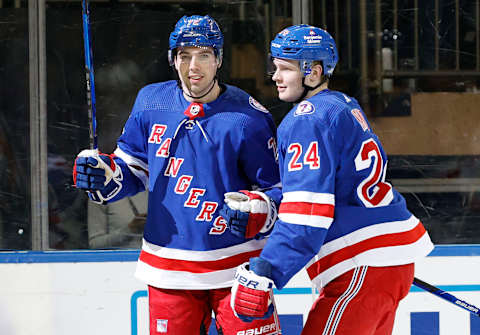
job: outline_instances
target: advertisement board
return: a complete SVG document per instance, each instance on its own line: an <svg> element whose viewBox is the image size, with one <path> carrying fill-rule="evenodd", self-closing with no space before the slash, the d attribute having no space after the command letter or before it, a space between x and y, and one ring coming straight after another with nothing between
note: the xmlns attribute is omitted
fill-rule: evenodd
<svg viewBox="0 0 480 335"><path fill-rule="evenodd" d="M23 335L105 334L148 335L148 306L146 286L133 277L139 250L118 251L36 252L0 252L0 334ZM480 318L430 293L413 286L410 293L401 303L398 310L393 335L446 335L480 335ZM433 252L416 266L416 277L436 286L476 306L480 306L480 246L458 245L454 246L437 246ZM284 289L274 291L284 335L295 335L300 333L315 295L304 271L295 276ZM210 334L217 334L212 326Z"/></svg>

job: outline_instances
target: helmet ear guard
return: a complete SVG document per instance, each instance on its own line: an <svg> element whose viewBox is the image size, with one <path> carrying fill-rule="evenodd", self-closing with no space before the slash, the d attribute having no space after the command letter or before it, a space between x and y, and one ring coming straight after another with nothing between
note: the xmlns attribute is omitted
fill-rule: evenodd
<svg viewBox="0 0 480 335"><path fill-rule="evenodd" d="M174 64L174 59L175 55L174 57L172 50L170 48L168 51L167 57L168 55L168 61L170 66L173 66Z"/></svg>
<svg viewBox="0 0 480 335"><path fill-rule="evenodd" d="M223 48L221 48L218 50L218 54L216 54L217 58L218 66L216 67L220 68L222 64L223 60Z"/></svg>
<svg viewBox="0 0 480 335"><path fill-rule="evenodd" d="M307 60L300 60L300 68L304 76L309 75L311 72L313 61Z"/></svg>

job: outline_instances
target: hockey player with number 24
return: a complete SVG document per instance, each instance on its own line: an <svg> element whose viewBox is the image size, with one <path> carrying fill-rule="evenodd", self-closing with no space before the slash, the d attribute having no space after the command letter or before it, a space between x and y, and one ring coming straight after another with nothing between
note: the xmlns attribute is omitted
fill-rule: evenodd
<svg viewBox="0 0 480 335"><path fill-rule="evenodd" d="M270 113L248 94L238 88L218 82L216 74L222 63L223 36L217 23L210 16L183 16L177 23L169 38L169 60L178 75L178 80L151 84L140 90L130 116L119 139L117 148L112 155L99 154L96 150L84 150L77 157L74 172L75 187L86 190L93 201L107 203L148 189L148 210L142 249L137 265L136 277L148 284L150 334L171 334L178 335L207 334L213 310L219 334L280 334L280 329L275 315L249 323L242 321L234 315L230 305L230 293L236 268L250 258L259 255L276 218L276 208L281 196L275 139L275 127ZM229 202L243 208L240 218L250 216L250 220L231 231L220 213L226 192Z"/></svg>
<svg viewBox="0 0 480 335"><path fill-rule="evenodd" d="M250 278L265 285L272 281L281 290L293 275L305 266L310 278L321 293L311 308L302 335L324 334L381 335L391 334L398 302L407 295L414 278L414 262L426 256L433 249L433 245L421 222L407 210L404 198L385 179L387 157L357 101L343 93L328 89L328 80L333 72L338 59L335 42L327 31L308 25L297 25L282 30L271 43L271 55L275 70L272 78L277 87L279 99L297 103L283 120L278 129L279 162L283 196L279 209L278 219L266 245L259 256L237 268L237 278L247 278L234 283L231 303L237 314L254 319L269 310L268 292L246 284Z"/></svg>

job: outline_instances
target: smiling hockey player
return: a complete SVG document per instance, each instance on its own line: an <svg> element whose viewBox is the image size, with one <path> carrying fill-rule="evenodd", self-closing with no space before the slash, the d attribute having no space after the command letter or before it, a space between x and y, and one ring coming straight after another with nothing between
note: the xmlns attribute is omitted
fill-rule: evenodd
<svg viewBox="0 0 480 335"><path fill-rule="evenodd" d="M378 138L373 132L361 108L355 99L345 94L328 89L328 80L334 70L338 57L334 40L327 31L308 25L297 25L282 30L271 43L271 54L275 68L273 76L280 100L297 103L284 119L278 129L278 146L283 195L277 222L260 256L239 267L236 282L232 290L232 306L239 316L254 318L269 311L269 293L246 284L251 280L257 281L259 287L268 285L273 281L280 290L293 275L305 266L312 281L322 293L313 305L303 330L302 335L327 334L383 335L391 334L398 302L408 294L414 275L414 262L425 256L434 248L421 222L407 210L405 200L385 179L387 158Z"/></svg>
<svg viewBox="0 0 480 335"><path fill-rule="evenodd" d="M148 85L139 92L131 114L118 141L118 146L113 155L98 154L95 150L84 150L77 156L74 174L76 188L86 189L91 199L102 204L148 189L148 213L142 249L138 262L136 277L148 284L150 319L150 334L171 334L178 335L207 334L213 310L216 317L216 325L220 334L247 333L256 329L268 330L264 334L277 334L279 327L274 316L248 324L235 317L230 306L230 292L236 268L251 257L258 256L266 240L259 238L268 234L276 217L275 203L280 201L278 166L275 153L275 127L269 112L245 92L235 87L218 83L216 74L222 63L223 36L218 25L210 16L181 17L169 37L169 61L178 74L178 81L170 81ZM225 221L219 214L226 192L231 192L232 202L240 196L242 204L249 204L257 209L241 234L228 229ZM235 191L254 190L241 193Z"/></svg>

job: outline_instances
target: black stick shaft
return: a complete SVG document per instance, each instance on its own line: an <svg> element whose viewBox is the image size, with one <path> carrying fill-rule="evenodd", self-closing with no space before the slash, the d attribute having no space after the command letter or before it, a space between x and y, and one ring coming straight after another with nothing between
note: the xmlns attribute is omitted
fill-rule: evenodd
<svg viewBox="0 0 480 335"><path fill-rule="evenodd" d="M97 125L96 118L96 104L93 62L93 55L90 37L90 23L89 18L90 14L89 9L89 0L82 0L82 8L83 30L85 60L86 81L87 101L89 122L90 146L91 149L97 149L98 145L96 129Z"/></svg>
<svg viewBox="0 0 480 335"><path fill-rule="evenodd" d="M437 287L423 281L417 278L414 278L413 284L418 287L427 291L445 300L458 306L459 307L464 309L475 315L480 317L480 309L473 305L468 303Z"/></svg>

